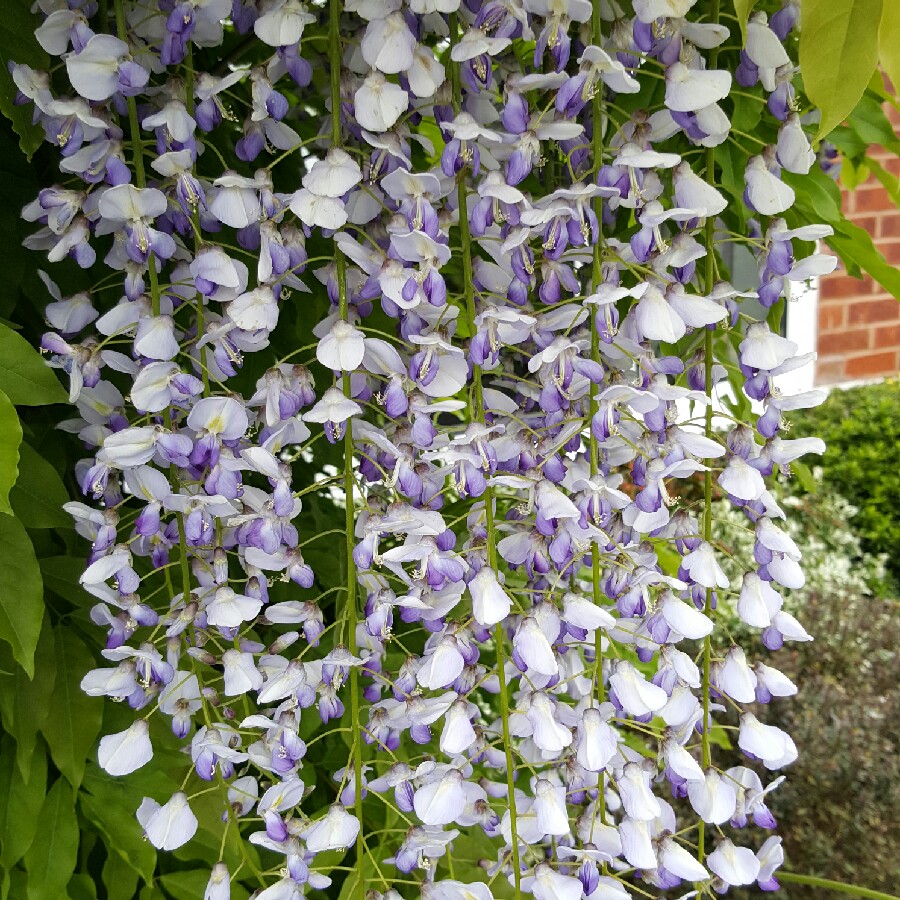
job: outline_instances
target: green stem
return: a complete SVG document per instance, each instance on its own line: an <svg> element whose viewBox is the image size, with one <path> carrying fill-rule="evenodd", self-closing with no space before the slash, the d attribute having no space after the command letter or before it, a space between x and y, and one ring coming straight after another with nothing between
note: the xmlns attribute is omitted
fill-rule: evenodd
<svg viewBox="0 0 900 900"><path fill-rule="evenodd" d="M188 114L193 118L195 109L194 86L193 44L189 42L185 62L185 104ZM204 298L198 290L195 295L195 300L197 331L197 340L203 339L205 330L205 311ZM200 249L201 239L201 227L198 205L192 204L193 208L191 216L194 253L195 259ZM203 387L203 396L207 398L211 394L209 370L206 365L201 365L201 372ZM202 347L198 352L202 360L205 351ZM192 167L192 174L196 177L196 163Z"/></svg>
<svg viewBox="0 0 900 900"><path fill-rule="evenodd" d="M872 900L900 900L899 896L866 888L814 876L796 874L778 870L775 877L780 881L822 888Z"/></svg>
<svg viewBox="0 0 900 900"><path fill-rule="evenodd" d="M146 173L144 165L140 126L137 112L136 99L128 96L127 103L132 160L135 172L136 187L142 189L146 187ZM151 304L152 314L157 317L160 313L160 295L154 255L151 251L147 260L148 275L151 288ZM120 40L128 44L128 29L123 6L123 0L114 0L117 35Z"/></svg>
<svg viewBox="0 0 900 900"><path fill-rule="evenodd" d="M347 593L345 610L348 624L348 649L354 657L358 651L356 635L358 616L356 596L357 574L353 556L355 521L352 430L347 422L344 438L343 484L345 496L346 567ZM356 881L353 887L353 897L363 900L366 893L365 853L366 849L363 831L362 786L362 761L359 676L357 667L353 666L349 670L350 708L355 797L354 803L355 813L360 825L356 841ZM329 57L331 96L331 143L333 147L342 147L341 108L341 81L342 47L340 29L340 16L343 4L341 0L329 0ZM343 321L349 321L349 311L346 272L346 261L342 253L336 249L335 257L340 316ZM344 373L342 380L342 391L349 399L352 395L350 373Z"/></svg>
<svg viewBox="0 0 900 900"><path fill-rule="evenodd" d="M510 702L508 685L504 674L507 658L503 625L499 622L494 628L494 641L496 648L500 706L510 818L511 851L513 870L515 899L521 900L521 865L515 792L515 769L509 724ZM464 169L457 175L457 197L466 317L470 335L474 335L476 312L471 237L467 215L467 190ZM492 488L488 484L484 493L487 563L493 571L497 572L497 559ZM472 411L476 421L485 425L485 414L481 366L473 364L474 407ZM459 63L450 62L453 113L460 114L462 92ZM457 14L451 13L449 18L451 48L459 41L459 26Z"/></svg>
<svg viewBox="0 0 900 900"><path fill-rule="evenodd" d="M705 771L711 766L710 679L712 648L711 638L708 634L703 640L701 697L703 713L703 729L701 739L702 765ZM707 438L713 439L712 383L713 375L714 331L707 328L704 335L704 365L706 404L704 420L704 433ZM715 275L715 224L714 217L709 216L705 224L704 244L706 251L704 279L704 287L708 295L713 290ZM704 542L711 543L712 535L712 468L713 460L708 458L705 463L702 533ZM715 187L715 150L711 147L706 149L706 180L710 186ZM698 860L703 863L705 856L705 824L701 819L698 830ZM718 24L720 16L720 0L712 0L710 19L711 24ZM712 613L712 589L706 589L704 612L708 618ZM710 51L709 68L716 69L718 55L718 47Z"/></svg>
<svg viewBox="0 0 900 900"><path fill-rule="evenodd" d="M604 86L601 81L597 86L592 101L592 148L593 164L597 171L602 166L603 146L603 114ZM593 199L593 209L600 231L598 239L594 246L591 281L591 292L595 293L602 282L603 236L602 227L603 199L598 196ZM590 474L592 479L599 473L599 447L592 428L593 419L598 411L595 385L591 384L589 391L589 456ZM603 680L602 631L598 628L595 633L595 675L598 706L605 701L605 689ZM591 545L592 581L592 599L595 606L602 606L600 578L600 548L595 540ZM600 364L600 342L596 322L596 311L592 310L590 320L591 360ZM600 4L595 2L592 13L592 43L599 48L602 41L602 22ZM606 824L605 793L606 770L598 772L598 814L602 824Z"/></svg>

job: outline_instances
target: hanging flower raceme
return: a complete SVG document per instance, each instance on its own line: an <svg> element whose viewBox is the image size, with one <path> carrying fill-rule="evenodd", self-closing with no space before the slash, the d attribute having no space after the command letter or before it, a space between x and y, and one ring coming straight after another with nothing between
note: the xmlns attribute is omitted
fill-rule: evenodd
<svg viewBox="0 0 900 900"><path fill-rule="evenodd" d="M118 2L51 11L37 32L44 49L65 61L52 75L17 66L12 77L60 157L65 187L48 186L22 214L40 227L26 244L97 275L67 298L46 275L49 363L67 374L75 416L61 425L79 436L87 454L74 468L87 500L67 506L89 546L81 584L97 599L90 616L106 633L105 663L84 675L85 692L126 702L134 717L99 742L98 764L113 777L184 759L182 790L134 801L138 827L158 850L177 850L202 830L210 869L207 900L225 900L236 882L266 900L301 897L342 880L356 896L491 900L495 881L543 900L758 886L774 890L783 855L765 799L799 752L788 734L766 722L765 704L796 692L767 652L810 635L784 608L784 593L803 584L799 550L783 529L769 481L822 442L786 440L787 412L819 402L819 392L785 393L775 382L811 359L742 301L755 297L769 311L800 282L831 270L829 255L802 252L830 230L793 221L794 188L814 160L793 86L792 4L754 11L745 37L703 0L635 0L633 14L580 0L356 2ZM728 578L710 509L715 489L745 514L757 542L736 584ZM754 419L719 432L713 412L726 379L753 402ZM758 284L728 285L719 240L743 242L758 264ZM730 125L734 81L759 112L758 144ZM720 621L730 607L753 637L738 647ZM734 729L733 752L712 739L717 728Z"/></svg>

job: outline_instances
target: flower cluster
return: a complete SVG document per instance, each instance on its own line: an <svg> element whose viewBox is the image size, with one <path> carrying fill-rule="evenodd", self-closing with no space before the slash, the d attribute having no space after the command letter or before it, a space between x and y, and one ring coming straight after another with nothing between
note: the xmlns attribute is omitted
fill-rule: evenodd
<svg viewBox="0 0 900 900"><path fill-rule="evenodd" d="M189 796L199 778L220 790L224 819L268 861L236 872L217 862L205 898L224 900L234 878L260 890L259 900L295 899L345 876L355 893L453 900L531 894L538 900L611 900L676 888L708 894L747 884L774 891L783 855L765 799L798 753L789 735L763 721L759 706L796 691L766 652L811 637L784 607L783 591L803 586L800 555L766 482L822 442L786 439L785 412L819 403L819 392L784 396L777 377L812 360L744 302L780 312L794 284L832 269L833 259L811 252L826 227L790 224L794 193L783 173L802 177L815 162L792 83L796 2L752 14L738 59L738 29L718 20L718 2L543 0L113 0L41 0L40 45L64 64L52 75L13 65L15 85L60 156L61 178L23 211L39 227L27 245L88 270L94 285L66 298L49 277L45 352L66 377L77 417L62 423L88 450L75 469L85 498L68 506L90 548L81 584L97 599L90 616L106 633L105 665L86 674L82 689L128 703L135 724L100 741L99 765L123 777L152 761L151 733L164 717L189 754L185 787L165 803L135 799L136 817L152 845L170 851L190 841L199 826ZM756 537L737 584L724 574L713 497L727 497ZM723 595L759 640L714 655L710 638ZM757 290L734 288L717 248L729 240L749 249L759 266ZM713 409L730 384L754 402L751 422ZM339 578L304 559L330 534L339 547ZM311 743L326 741L333 785L309 781ZM731 127L738 94L770 142ZM460 846L483 848L459 881ZM718 764L712 749L729 733L736 753ZM321 508L336 510L339 526L321 534Z"/></svg>

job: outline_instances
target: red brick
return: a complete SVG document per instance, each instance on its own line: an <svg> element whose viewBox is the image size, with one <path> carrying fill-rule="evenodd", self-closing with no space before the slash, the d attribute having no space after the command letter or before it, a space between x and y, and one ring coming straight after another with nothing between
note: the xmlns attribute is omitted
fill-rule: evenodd
<svg viewBox="0 0 900 900"><path fill-rule="evenodd" d="M888 194L879 183L871 186L867 184L857 189L854 193L853 212L869 212L892 211L896 208Z"/></svg>
<svg viewBox="0 0 900 900"><path fill-rule="evenodd" d="M870 279L858 279L847 275L835 274L822 279L820 287L820 296L822 300L826 301L832 298L853 298L867 295L871 293L871 286Z"/></svg>
<svg viewBox="0 0 900 900"><path fill-rule="evenodd" d="M883 253L887 261L893 264L900 263L900 241L882 241L877 243L877 248Z"/></svg>
<svg viewBox="0 0 900 900"><path fill-rule="evenodd" d="M817 347L818 351L824 355L834 355L868 349L870 345L870 330L865 328L850 330L844 330L832 333L820 334L818 338Z"/></svg>
<svg viewBox="0 0 900 900"><path fill-rule="evenodd" d="M845 365L845 371L848 378L864 378L888 375L895 375L897 371L897 351L892 351L873 353L847 359Z"/></svg>
<svg viewBox="0 0 900 900"><path fill-rule="evenodd" d="M900 319L900 302L891 297L883 299L871 300L856 300L849 305L849 314L848 318L850 324L869 323L886 321L890 322Z"/></svg>
<svg viewBox="0 0 900 900"><path fill-rule="evenodd" d="M885 217L885 214L880 214L876 215L855 215L850 217L851 221L856 225L874 236L876 234L878 222Z"/></svg>
<svg viewBox="0 0 900 900"><path fill-rule="evenodd" d="M828 360L819 359L816 364L816 380L817 384L831 384L845 380L845 360L841 358L826 359Z"/></svg>
<svg viewBox="0 0 900 900"><path fill-rule="evenodd" d="M872 327L873 345L875 348L900 347L900 325L879 325Z"/></svg>
<svg viewBox="0 0 900 900"><path fill-rule="evenodd" d="M843 327L846 304L833 305L820 306L818 312L818 324L820 333L833 329Z"/></svg>
<svg viewBox="0 0 900 900"><path fill-rule="evenodd" d="M897 237L900 238L900 209L892 213L883 215L878 218L878 237L883 238ZM873 231L866 229L871 235Z"/></svg>
<svg viewBox="0 0 900 900"><path fill-rule="evenodd" d="M887 153L887 157L883 163L883 166L892 174L896 176L900 176L900 157L893 153Z"/></svg>

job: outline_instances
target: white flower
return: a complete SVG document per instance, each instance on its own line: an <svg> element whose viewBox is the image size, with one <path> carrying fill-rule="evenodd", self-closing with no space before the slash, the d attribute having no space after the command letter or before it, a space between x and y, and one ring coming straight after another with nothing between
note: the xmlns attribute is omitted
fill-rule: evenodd
<svg viewBox="0 0 900 900"><path fill-rule="evenodd" d="M66 67L70 82L75 91L87 100L94 101L104 101L115 95L118 84L118 70L122 61L129 53L128 45L114 36L106 34L94 34L79 53L69 55L66 59Z"/></svg>
<svg viewBox="0 0 900 900"><path fill-rule="evenodd" d="M98 760L102 768L108 773L115 776L127 775L148 763L154 754L149 736L149 727L146 719L138 719L125 731L105 736L101 739L98 752Z"/></svg>
<svg viewBox="0 0 900 900"><path fill-rule="evenodd" d="M470 581L468 585L472 598L473 616L478 623L485 626L492 626L506 618L511 608L511 600L499 582L496 574L489 566L483 566Z"/></svg>
<svg viewBox="0 0 900 900"><path fill-rule="evenodd" d="M632 716L643 716L660 710L665 706L669 698L663 689L647 681L641 673L630 663L624 660L616 662L614 670L610 677L610 683L623 709Z"/></svg>
<svg viewBox="0 0 900 900"><path fill-rule="evenodd" d="M750 158L746 166L744 175L748 200L754 210L764 215L777 215L784 212L793 205L795 198L795 191L769 170L761 154Z"/></svg>
<svg viewBox="0 0 900 900"><path fill-rule="evenodd" d="M628 762L624 767L622 773L617 780L616 784L623 808L630 819L637 820L653 820L661 815L661 808L658 800L653 794L650 787L650 774L638 763Z"/></svg>
<svg viewBox="0 0 900 900"><path fill-rule="evenodd" d="M247 430L249 423L246 411L238 401L230 397L211 397L199 400L188 415L187 425L200 434L216 435L222 441L233 441L243 437Z"/></svg>
<svg viewBox="0 0 900 900"><path fill-rule="evenodd" d="M767 769L778 769L790 764L798 757L796 747L789 734L776 727L763 724L751 713L745 713L741 716L738 743L741 749L762 761Z"/></svg>
<svg viewBox="0 0 900 900"><path fill-rule="evenodd" d="M620 739L618 734L604 717L600 709L590 707L585 709L577 726L576 749L576 758L579 764L589 772L599 772L604 769L616 753ZM605 704L609 709L609 714L614 713L610 704Z"/></svg>
<svg viewBox="0 0 900 900"><path fill-rule="evenodd" d="M267 10L254 21L254 32L263 43L273 47L282 47L296 45L300 40L306 25L314 23L316 18L308 12L304 3L299 0L276 0L267 4Z"/></svg>
<svg viewBox="0 0 900 900"><path fill-rule="evenodd" d="M215 592L212 600L206 605L207 621L212 625L228 628L237 628L244 622L253 621L259 614L262 607L262 600L238 594L231 588L226 585L218 588Z"/></svg>
<svg viewBox="0 0 900 900"><path fill-rule="evenodd" d="M264 331L268 332L273 330L277 324L279 316L279 308L273 290L270 286L263 286L242 294L226 306L225 310L229 318L239 328L247 332Z"/></svg>
<svg viewBox="0 0 900 900"><path fill-rule="evenodd" d="M223 652L222 659L224 678L223 692L225 696L231 697L245 694L252 690L258 690L262 687L263 679L261 672L256 668L252 654L231 648Z"/></svg>
<svg viewBox="0 0 900 900"><path fill-rule="evenodd" d="M760 870L760 863L751 849L743 847L737 847L729 839L723 839L718 845L716 849L707 859L707 864L712 872L718 876L727 884L732 886L751 885L756 879Z"/></svg>
<svg viewBox="0 0 900 900"><path fill-rule="evenodd" d="M141 356L158 361L169 361L179 353L179 343L175 335L175 327L173 319L169 316L161 315L159 316L145 316L138 322L134 345L135 352Z"/></svg>
<svg viewBox="0 0 900 900"><path fill-rule="evenodd" d="M302 420L319 423L333 422L338 423L345 421L351 417L362 413L362 408L354 401L348 398L337 388L332 387L326 390L322 396L312 409L303 414Z"/></svg>
<svg viewBox="0 0 900 900"><path fill-rule="evenodd" d="M680 61L676 61L666 71L665 105L673 112L695 112L716 103L728 96L731 86L732 77L729 71L694 69L690 68Z"/></svg>
<svg viewBox="0 0 900 900"><path fill-rule="evenodd" d="M309 172L305 174L301 182L303 187L320 197L338 198L343 196L361 181L362 175L360 167L350 155L339 148L331 148L324 159L316 161Z"/></svg>
<svg viewBox="0 0 900 900"><path fill-rule="evenodd" d="M466 795L462 785L463 777L457 769L450 769L445 775L419 788L414 794L414 806L416 814L425 825L439 826L450 824L461 816L466 805Z"/></svg>
<svg viewBox="0 0 900 900"><path fill-rule="evenodd" d="M554 676L558 674L559 669L557 661L551 645L535 618L531 616L526 616L522 620L514 638L514 646L519 655L526 665L535 672L542 675Z"/></svg>
<svg viewBox="0 0 900 900"><path fill-rule="evenodd" d="M189 807L186 795L182 792L177 792L163 807L150 798L144 798L136 814L147 838L157 849L170 851L181 847L192 838L198 827L197 819Z"/></svg>
<svg viewBox="0 0 900 900"><path fill-rule="evenodd" d="M347 213L343 203L339 200L329 197L318 196L306 188L301 188L293 196L290 202L290 209L306 225L310 227L319 227L331 230L335 230L342 227L347 221Z"/></svg>
<svg viewBox="0 0 900 900"><path fill-rule="evenodd" d="M705 778L700 781L692 781L688 783L688 797L695 812L706 822L718 825L727 821L734 815L736 808L736 792L733 784L729 778L721 776L715 769L711 769L706 772Z"/></svg>
<svg viewBox="0 0 900 900"><path fill-rule="evenodd" d="M739 346L741 362L747 367L764 371L770 371L780 366L786 361L797 353L798 347L795 343L771 331L765 323L753 323L747 329L744 339Z"/></svg>
<svg viewBox="0 0 900 900"><path fill-rule="evenodd" d="M369 22L361 42L361 52L364 60L370 67L386 74L395 74L408 70L413 64L416 41L414 36L407 26L403 12L396 11L383 18L374 19Z"/></svg>
<svg viewBox="0 0 900 900"><path fill-rule="evenodd" d="M339 805L335 804L330 807L325 817L317 821L303 833L308 850L313 853L317 853L348 848L355 842L360 828L360 821Z"/></svg>
<svg viewBox="0 0 900 900"><path fill-rule="evenodd" d="M533 808L537 817L537 827L545 835L562 836L570 833L570 828L565 797L565 788L561 785L555 785L546 779L538 779L534 788L534 801Z"/></svg>
<svg viewBox="0 0 900 900"><path fill-rule="evenodd" d="M374 132L385 132L395 124L402 113L406 111L408 103L408 95L402 88L386 80L383 74L373 70L354 94L354 114L361 127Z"/></svg>
<svg viewBox="0 0 900 900"><path fill-rule="evenodd" d="M523 887L530 890L536 900L581 900L583 893L583 888L580 880L572 876L562 874L555 871L546 863L540 863L535 867L533 876L523 879Z"/></svg>
<svg viewBox="0 0 900 900"><path fill-rule="evenodd" d="M362 363L365 352L365 342L363 333L348 323L338 319L332 326L330 331L319 341L316 351L316 356L319 362L324 366L335 371L352 372L359 368Z"/></svg>
<svg viewBox="0 0 900 900"><path fill-rule="evenodd" d="M217 862L213 867L204 893L203 900L230 900L231 893L230 886L230 877L227 865L223 862Z"/></svg>

